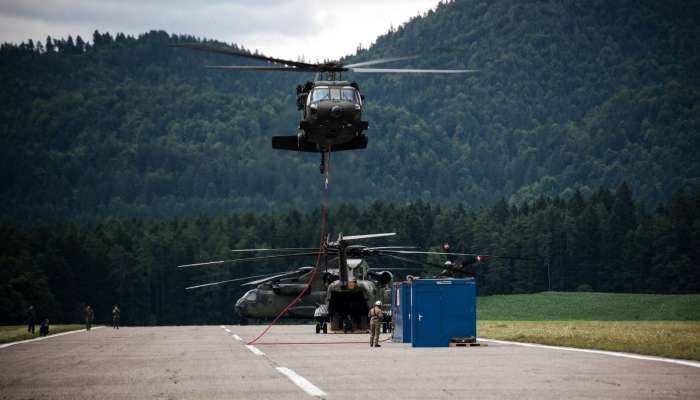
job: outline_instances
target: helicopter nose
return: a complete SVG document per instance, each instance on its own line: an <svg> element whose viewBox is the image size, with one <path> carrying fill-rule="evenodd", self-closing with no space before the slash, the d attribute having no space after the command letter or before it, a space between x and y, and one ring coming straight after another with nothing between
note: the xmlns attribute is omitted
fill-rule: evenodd
<svg viewBox="0 0 700 400"><path fill-rule="evenodd" d="M341 116L343 111L342 107L336 105L332 107L330 111L331 111L331 115L336 118L340 117Z"/></svg>
<svg viewBox="0 0 700 400"><path fill-rule="evenodd" d="M242 298L238 300L235 305L234 308L236 312L239 316L243 316L245 311L245 299Z"/></svg>

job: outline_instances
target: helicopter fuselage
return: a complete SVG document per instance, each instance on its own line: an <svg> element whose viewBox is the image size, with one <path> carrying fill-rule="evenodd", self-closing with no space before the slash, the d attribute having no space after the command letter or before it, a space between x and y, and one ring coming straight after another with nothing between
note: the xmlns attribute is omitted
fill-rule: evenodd
<svg viewBox="0 0 700 400"><path fill-rule="evenodd" d="M311 152L328 152L367 148L367 136L363 133L368 127L368 123L362 120L362 96L359 91L356 83L345 81L316 81L297 86L297 107L302 113L302 118L299 125L299 132L297 136L277 136L272 138L272 147L278 149Z"/></svg>

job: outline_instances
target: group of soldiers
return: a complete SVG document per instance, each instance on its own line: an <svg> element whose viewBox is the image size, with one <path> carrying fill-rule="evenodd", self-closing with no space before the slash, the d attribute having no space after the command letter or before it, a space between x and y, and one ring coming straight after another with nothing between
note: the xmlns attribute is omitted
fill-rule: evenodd
<svg viewBox="0 0 700 400"><path fill-rule="evenodd" d="M84 313L86 330L90 332L94 319L94 311L89 304L86 305ZM120 320L121 312L118 306L115 304L112 310L113 325L113 329L119 329Z"/></svg>
<svg viewBox="0 0 700 400"><path fill-rule="evenodd" d="M33 305L30 305L27 311L27 331L33 335L35 334L35 327L37 322L36 311ZM84 312L85 326L87 331L90 331L95 317L94 311L89 304L85 306ZM115 304L112 310L113 329L119 329L121 313L119 307ZM40 334L44 336L49 334L49 322L48 317L42 320L40 327Z"/></svg>

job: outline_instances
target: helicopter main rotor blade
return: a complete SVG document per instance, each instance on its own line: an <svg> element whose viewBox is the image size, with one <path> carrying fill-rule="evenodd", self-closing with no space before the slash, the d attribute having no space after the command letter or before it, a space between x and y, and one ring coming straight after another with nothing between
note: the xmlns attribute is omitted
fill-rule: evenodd
<svg viewBox="0 0 700 400"><path fill-rule="evenodd" d="M310 270L297 269L297 270L280 273L276 273L270 276L264 277L264 278L249 282L243 284L242 286L247 286L256 285L267 282L272 280L301 275L310 271Z"/></svg>
<svg viewBox="0 0 700 400"><path fill-rule="evenodd" d="M390 254L383 254L382 256L393 258L408 263L427 266L432 268L436 268L444 271L446 270L455 273L470 277L475 277L476 273L464 271L463 269L454 267L455 266L443 265L437 264L419 261L414 260L403 257L397 256Z"/></svg>
<svg viewBox="0 0 700 400"><path fill-rule="evenodd" d="M200 263L189 264L183 265L178 266L178 268L182 268L199 266L214 265L219 265L227 263L235 263L249 261L254 261L274 259L290 257L296 257L309 256L323 254L325 253L321 252L309 252L307 253L296 253L280 255L265 256L255 257L251 257L236 259L232 259L216 261Z"/></svg>
<svg viewBox="0 0 700 400"><path fill-rule="evenodd" d="M257 275L239 278L232 279L221 281L203 284L192 286L186 287L185 290L189 290L194 289L211 286L223 284L232 282L241 281L257 278L262 277L266 277L271 275L273 274L265 274L261 275Z"/></svg>
<svg viewBox="0 0 700 400"><path fill-rule="evenodd" d="M407 254L411 254L434 255L442 255L463 256L483 256L478 254L464 253L441 252L437 251L431 251L409 250L394 250L388 249L390 250L381 250L381 253L386 253Z"/></svg>
<svg viewBox="0 0 700 400"><path fill-rule="evenodd" d="M479 70L467 69L458 69L454 70L446 69L397 69L375 68L349 68L349 72L364 73L405 73L428 74L453 74L474 73L479 72Z"/></svg>
<svg viewBox="0 0 700 400"><path fill-rule="evenodd" d="M269 57L263 55L247 53L230 47L213 46L196 43L181 43L172 45L174 47L186 48L198 51L208 52L236 56L268 62L283 65L293 66L297 68L305 69L309 71L316 71L316 65L288 60Z"/></svg>
<svg viewBox="0 0 700 400"><path fill-rule="evenodd" d="M413 59L420 58L422 55L412 55L408 56L404 56L390 57L380 59L370 60L362 62L345 65L345 67L350 68L361 67L396 61Z"/></svg>
<svg viewBox="0 0 700 400"><path fill-rule="evenodd" d="M379 247L366 247L362 249L364 250L388 250L409 249L417 249L417 246L383 246Z"/></svg>
<svg viewBox="0 0 700 400"><path fill-rule="evenodd" d="M483 261L490 258L516 260L535 261L536 258L513 256L488 255L486 254L462 253L447 252L425 251L397 250L390 250L381 250L382 253L410 254L438 255L454 256L458 256L479 257Z"/></svg>
<svg viewBox="0 0 700 400"><path fill-rule="evenodd" d="M392 233L386 233L370 234L358 235L344 236L341 238L345 241L364 239L383 237L393 236L397 234L394 232L390 232Z"/></svg>
<svg viewBox="0 0 700 400"><path fill-rule="evenodd" d="M232 249L231 252L268 252L289 251L320 251L320 248L256 248L249 249Z"/></svg>
<svg viewBox="0 0 700 400"><path fill-rule="evenodd" d="M416 265L434 267L444 269L443 265L426 262L420 261L415 260L390 254L379 254L379 256L387 257L395 259Z"/></svg>
<svg viewBox="0 0 700 400"><path fill-rule="evenodd" d="M279 71L302 72L311 72L308 70L295 67L286 67L282 66L278 67L274 66L232 66L224 65L220 66L217 65L213 66L207 66L204 68L213 69L227 70L242 71Z"/></svg>

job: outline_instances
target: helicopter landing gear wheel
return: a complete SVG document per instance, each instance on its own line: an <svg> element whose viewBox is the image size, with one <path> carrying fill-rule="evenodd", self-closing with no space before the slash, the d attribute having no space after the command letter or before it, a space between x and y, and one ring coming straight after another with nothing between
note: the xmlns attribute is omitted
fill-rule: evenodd
<svg viewBox="0 0 700 400"><path fill-rule="evenodd" d="M327 323L323 323L323 325L322 330L324 334L327 334Z"/></svg>
<svg viewBox="0 0 700 400"><path fill-rule="evenodd" d="M318 334L320 333L321 329L321 327L319 323L317 323L315 327L315 333Z"/></svg>

